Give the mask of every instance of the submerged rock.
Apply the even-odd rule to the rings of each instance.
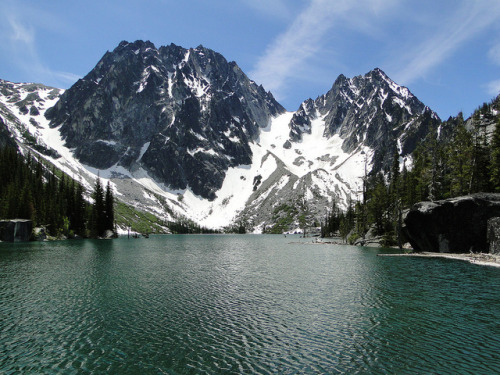
[[[489,248],[487,233],[487,225],[489,219],[500,216],[500,194],[486,193],[480,193],[471,195],[433,202],[421,202],[414,205],[405,218],[403,230],[414,251],[421,252],[461,253],[478,252],[488,252]]]

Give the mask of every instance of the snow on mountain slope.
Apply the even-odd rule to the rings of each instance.
[[[158,182],[142,168],[129,170],[117,164],[109,168],[100,170],[80,162],[62,138],[59,127],[51,128],[44,115],[45,111],[56,103],[62,90],[30,85],[14,84],[3,81],[2,86],[11,88],[11,92],[1,91],[2,114],[11,130],[26,148],[30,144],[22,137],[26,132],[32,135],[38,144],[55,151],[40,154],[68,175],[78,177],[87,189],[91,190],[98,175],[106,183],[110,181],[119,199],[140,209],[148,211],[166,220],[174,220],[180,216],[189,218],[203,226],[221,228],[232,224],[236,219],[248,221],[251,227],[261,228],[263,224],[270,222],[269,213],[285,199],[297,199],[301,195],[314,199],[314,195],[328,198],[326,202],[318,202],[318,214],[335,194],[345,201],[359,190],[360,179],[370,150],[362,147],[353,154],[342,152],[342,139],[338,136],[324,138],[325,122],[321,116],[312,121],[310,134],[304,134],[301,140],[288,149],[281,146],[288,138],[290,120],[295,113],[288,112],[273,118],[267,127],[262,129],[257,139],[249,143],[253,162],[228,169],[223,184],[214,201],[210,201],[194,194],[189,188],[175,190]],[[26,102],[31,109],[26,110]]]
[[[111,181],[117,196],[129,204],[138,196],[150,196],[144,192],[148,189],[163,193],[162,188],[148,179],[143,172],[137,171],[137,179],[130,176],[129,172],[122,168],[111,168],[107,170],[97,170],[78,161],[75,157],[73,151],[67,147],[61,135],[59,128],[51,128],[48,121],[45,117],[45,111],[55,105],[64,90],[44,86],[39,84],[25,83],[16,83],[0,80],[0,118],[7,126],[16,139],[21,151],[25,153],[30,150],[34,155],[38,155],[69,175],[79,180],[89,192],[93,187],[96,179],[99,175],[105,183]],[[165,214],[164,210],[154,209],[152,204],[145,207],[158,214]],[[115,179],[114,176],[129,177],[128,185],[124,179]],[[150,203],[154,203],[154,198],[149,198]],[[138,204],[132,204],[140,208],[145,208]],[[131,199],[122,199],[126,197]]]
[[[299,217],[312,223],[321,219],[333,200],[345,207],[350,200],[358,199],[362,188],[362,178],[366,173],[385,171],[397,149],[401,157],[409,157],[416,144],[440,119],[405,88],[397,85],[378,69],[350,79],[340,75],[329,92],[314,100],[308,99],[294,112],[287,112],[260,86],[248,79],[235,63],[228,63],[222,56],[202,47],[187,50],[173,45],[157,49],[149,42],[123,43],[115,51],[106,53],[91,73],[66,92],[41,85],[0,82],[0,120],[6,124],[24,149],[31,149],[70,175],[79,179],[90,190],[98,176],[112,183],[118,199],[167,221],[188,218],[204,226],[218,229],[241,221],[249,230],[262,231],[278,222],[289,227],[298,226]]]
[[[306,192],[312,201],[316,196],[317,214],[321,215],[324,208],[334,198],[339,199],[341,204],[345,204],[349,198],[355,198],[361,188],[361,179],[365,172],[365,166],[369,170],[370,166],[368,162],[373,151],[367,147],[361,146],[355,152],[348,154],[341,150],[342,141],[338,135],[329,139],[324,137],[325,121],[320,118],[312,122],[311,133],[304,136],[301,142],[297,143],[290,149],[280,147],[288,137],[289,129],[288,125],[294,113],[288,112],[273,118],[268,127],[261,130],[259,138],[250,144],[253,156],[251,164],[230,168],[227,173],[222,187],[217,193],[217,200],[210,202],[194,195],[188,190],[182,192],[182,202],[185,207],[185,212],[192,212],[191,218],[208,227],[222,227],[232,224],[236,219],[245,221],[251,227],[261,228],[265,222],[270,223],[269,213],[277,206],[282,203],[279,195],[294,202],[303,192],[298,186],[308,180]],[[259,209],[263,209],[262,215],[255,214]],[[264,204],[267,199],[270,203]],[[259,220],[260,215],[263,219]]]
[[[62,90],[38,84],[26,83],[16,83],[0,80],[0,116],[7,125],[11,133],[19,140],[23,140],[27,143],[32,143],[47,148],[56,146],[54,136],[55,132],[48,128],[48,122],[45,118],[44,114],[47,109],[52,107],[57,101],[60,94],[65,90]]]
[[[123,42],[111,52],[106,52],[96,66],[84,78],[79,80],[61,96],[61,100],[47,114],[52,127],[59,127],[67,145],[73,149],[78,160],[95,168],[108,169],[118,165],[132,172],[141,167],[157,180],[175,189],[189,189],[205,199],[214,200],[228,169],[243,164],[249,164],[251,159],[248,143],[258,134],[259,128],[266,126],[272,117],[285,111],[272,95],[249,79],[234,62],[228,62],[222,55],[203,47],[187,49],[173,45],[156,48],[151,42],[137,41],[133,43]]]
[[[33,145],[43,145],[49,152],[39,154],[66,173],[79,179],[87,189],[91,190],[98,175],[106,183],[110,181],[115,191],[117,198],[140,209],[148,211],[166,220],[174,220],[180,216],[189,218],[203,226],[218,228],[231,225],[247,207],[251,198],[253,206],[268,210],[264,200],[278,201],[276,195],[288,185],[293,190],[299,191],[295,185],[306,176],[319,171],[311,179],[315,189],[329,196],[334,188],[342,192],[344,200],[359,183],[359,171],[364,171],[365,157],[361,150],[354,154],[345,154],[341,148],[342,140],[338,137],[326,138],[322,136],[325,126],[324,120],[320,118],[312,122],[310,134],[305,134],[302,140],[289,149],[281,147],[288,137],[289,123],[294,113],[288,112],[273,118],[267,127],[262,129],[257,139],[250,143],[252,163],[228,168],[224,182],[214,201],[210,201],[194,194],[190,189],[175,190],[156,181],[142,167],[131,171],[117,164],[107,169],[98,170],[77,160],[72,149],[67,147],[58,127],[52,129],[44,115],[46,110],[55,105],[62,91],[40,85],[18,84],[1,81],[0,114],[23,147],[37,152]],[[37,141],[32,144],[25,139],[27,132]],[[251,223],[256,226],[261,223]]]

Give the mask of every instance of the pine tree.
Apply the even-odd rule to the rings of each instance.
[[[114,231],[114,198],[110,184],[109,180],[106,189],[104,206],[105,210],[105,230],[109,230]]]
[[[400,168],[399,157],[400,157],[398,149],[396,145],[394,146],[393,155],[393,162],[392,162],[390,179],[391,187],[391,193],[396,195],[398,194],[400,179]]]
[[[106,229],[105,205],[104,198],[104,193],[100,179],[99,175],[95,183],[94,190],[92,196],[94,203],[92,207],[91,224],[91,237],[99,237],[103,235]]]
[[[81,236],[85,236],[86,210],[87,204],[84,198],[84,192],[82,184],[80,183],[76,184],[75,198],[75,211],[73,216],[74,218],[73,226],[75,233]]]
[[[401,181],[400,171],[399,154],[397,147],[395,147],[393,154],[393,161],[391,171],[391,177],[389,193],[390,199],[389,203],[391,206],[391,216],[390,220],[392,223],[393,228],[399,247],[403,246],[402,245],[401,237],[402,217],[402,204]]]
[[[379,172],[371,182],[370,197],[366,204],[370,222],[375,224],[375,229],[378,234],[383,234],[390,226],[390,221],[388,220],[389,202],[389,196],[383,175]]]
[[[471,193],[484,192],[489,191],[489,173],[488,168],[490,161],[489,149],[487,136],[485,127],[480,128],[478,123],[474,121],[474,141],[473,152],[472,171],[469,184],[469,190]]]
[[[450,177],[451,196],[457,196],[470,193],[470,176],[472,175],[473,165],[473,141],[471,133],[466,129],[463,121],[459,121],[454,137],[449,147],[450,165],[451,170]]]
[[[23,219],[34,220],[35,216],[35,209],[31,192],[31,188],[27,182],[22,189],[20,194],[18,210],[16,216]]]

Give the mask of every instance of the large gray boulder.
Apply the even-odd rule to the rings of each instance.
[[[31,220],[17,219],[11,220],[4,220],[0,221],[0,241],[4,242],[8,242],[29,241],[31,236],[33,226],[33,222]]]
[[[426,251],[431,252],[454,253],[488,252],[489,248],[487,236],[487,224],[489,219],[500,216],[500,194],[486,193],[479,193],[471,195],[433,202],[423,202],[415,204],[405,217],[403,231],[415,251],[419,252]]]

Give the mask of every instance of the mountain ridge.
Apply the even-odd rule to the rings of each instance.
[[[20,102],[26,99],[26,89],[18,84],[19,100],[3,95],[0,102],[24,129],[17,134],[18,142],[29,145],[20,133],[32,134],[36,144],[46,145],[45,157],[66,172],[81,176],[89,187],[96,175],[111,181],[119,199],[168,220],[185,217],[208,227],[223,227],[235,222],[244,222],[250,230],[261,231],[282,222],[288,230],[299,225],[298,217],[308,217],[309,221],[318,221],[334,200],[345,207],[349,201],[359,199],[363,177],[367,173],[388,172],[396,151],[403,164],[411,166],[411,154],[419,141],[433,128],[440,126],[441,121],[435,112],[418,100],[408,88],[396,84],[379,67],[351,79],[340,74],[328,92],[314,99],[306,99],[295,112],[288,112],[260,85],[248,78],[234,62],[229,62],[220,54],[202,46],[188,49],[171,44],[157,48],[150,42],[138,41],[131,43],[123,41],[112,51],[107,51],[92,70],[68,90],[61,91],[56,105],[40,103],[39,115],[35,115],[37,108],[20,111]],[[45,119],[35,126],[30,122],[38,117]],[[11,129],[15,122],[2,118]],[[291,215],[288,206],[300,207]]]

